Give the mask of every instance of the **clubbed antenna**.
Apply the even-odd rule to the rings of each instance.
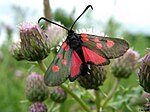
[[[51,21],[48,19],[44,17],[41,17],[38,21],[38,25],[39,23],[42,19],[50,23],[54,24],[63,28],[67,30],[68,32],[72,30],[73,27],[77,21],[89,8],[93,9],[92,5],[88,5],[78,18],[75,20],[70,29],[70,30],[67,28],[63,26]]]

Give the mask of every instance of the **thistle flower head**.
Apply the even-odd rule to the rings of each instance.
[[[49,43],[51,43],[51,47],[56,51],[57,49],[56,48],[58,44],[59,43],[63,40],[66,35],[66,30],[65,30],[62,28],[56,25],[52,24],[51,25],[50,24],[45,32],[47,34]]]
[[[43,30],[37,25],[39,24],[28,23],[24,23],[20,25],[20,49],[19,47],[22,56],[24,57],[19,59],[17,57],[17,60],[22,60],[24,59],[30,61],[36,61],[41,60],[47,57],[50,51],[50,45],[48,41],[47,37]],[[15,56],[16,54],[17,56],[17,52],[12,51],[15,53],[16,53]]]
[[[150,93],[150,52],[148,52],[145,56],[142,61],[141,66],[138,73],[140,85],[143,87],[146,92]]]
[[[43,76],[35,73],[30,74],[28,77],[27,77],[25,90],[26,92],[26,96],[29,101],[34,102],[41,102],[48,98],[49,90],[47,86],[45,84],[43,80]]]
[[[51,100],[52,100],[58,103],[61,103],[65,101],[67,97],[67,93],[64,91],[65,90],[59,87],[55,87],[53,88],[52,88],[50,96]]]
[[[22,51],[21,50],[20,42],[19,41],[17,42],[12,45],[10,50],[12,55],[17,61],[24,60],[25,58],[23,55]]]
[[[106,70],[104,66],[101,66],[91,65],[89,63],[87,67],[83,69],[81,76],[80,75],[77,79],[80,85],[86,89],[98,89],[99,86],[103,84],[103,83],[106,78]]]
[[[30,106],[29,111],[30,112],[48,112],[47,106],[44,104],[39,102],[35,102],[37,103],[34,103]]]
[[[135,65],[139,57],[139,54],[135,51],[131,49],[129,49],[124,55],[116,59],[114,59],[114,61],[112,63],[111,70],[112,68],[112,73],[113,73],[115,77],[122,78],[127,78],[131,75],[135,68]]]

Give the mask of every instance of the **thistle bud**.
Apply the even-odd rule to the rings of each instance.
[[[47,37],[43,30],[36,24],[30,23],[23,23],[20,27],[20,38],[21,40],[20,45],[20,49],[19,47],[21,54],[22,56],[23,54],[23,59],[30,61],[36,61],[41,60],[47,57],[50,51],[50,45],[48,41]],[[21,60],[20,58],[19,60]]]
[[[38,101],[41,102],[48,98],[49,90],[47,86],[45,84],[43,80],[43,76],[38,74],[33,73],[27,77],[26,85],[25,89],[26,93],[26,96],[29,101],[34,102]]]
[[[100,66],[92,65],[88,64],[86,68],[86,70],[85,68],[83,72],[82,70],[82,73],[77,79],[80,85],[86,89],[96,89],[94,90],[98,89],[99,86],[103,84],[103,83],[106,78],[106,70],[104,66]]]
[[[114,59],[114,61],[112,63],[111,70],[112,68],[112,73],[113,73],[115,77],[120,78],[128,78],[133,72],[135,68],[135,65],[139,57],[139,54],[135,51],[131,49],[129,49],[124,55],[116,59]]]
[[[15,43],[12,45],[10,50],[12,55],[17,61],[24,60],[25,59],[21,50],[20,42],[16,42],[18,43]]]
[[[29,112],[48,112],[47,106],[46,105],[39,102],[35,102],[37,103],[33,103],[29,109]]]
[[[55,87],[53,88],[52,89],[50,96],[51,100],[52,100],[58,103],[61,103],[65,101],[67,97],[67,93],[64,91],[65,90],[59,87]]]
[[[50,24],[52,25],[49,25],[46,31],[45,31],[48,37],[48,40],[50,44],[51,42],[51,46],[55,52],[57,52],[57,48],[56,48],[58,44],[59,43],[64,39],[62,38],[66,36],[66,30],[65,30],[62,28],[56,25]]]
[[[146,92],[150,93],[150,52],[148,52],[143,59],[141,65],[140,69],[138,73],[140,85],[143,87]]]

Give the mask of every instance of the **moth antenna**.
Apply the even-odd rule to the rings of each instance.
[[[48,22],[56,25],[62,28],[68,30],[66,31],[71,31],[69,29],[63,26],[51,21],[48,19],[44,17],[40,17],[42,18],[39,18],[38,23],[39,24],[41,20],[44,20]]]
[[[77,21],[88,9],[89,8],[91,8],[93,11],[93,9],[92,5],[88,5],[78,18],[75,20],[70,29],[71,31],[73,27]]]

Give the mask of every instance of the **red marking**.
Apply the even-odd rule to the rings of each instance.
[[[89,35],[85,34],[81,34],[81,37],[83,38],[81,38],[83,42],[86,42],[90,40],[86,37]]]
[[[97,49],[101,49],[102,48],[102,44],[98,43],[96,43],[96,45]]]
[[[83,37],[81,38],[83,42],[86,42],[90,40],[86,37]]]
[[[105,62],[108,60],[103,57],[99,55],[93,51],[83,46],[82,45],[83,54],[84,52],[84,57],[86,62],[92,62],[97,65],[105,63]]]
[[[80,71],[80,67],[82,63],[81,59],[80,58],[76,52],[77,51],[73,51],[72,55],[72,59],[71,70],[71,78],[73,78],[77,75],[78,75]]]
[[[88,34],[86,34],[82,33],[81,36],[82,38],[86,37],[87,39]]]
[[[62,59],[62,63],[63,65],[67,65],[67,60],[66,59]]]
[[[52,72],[58,72],[59,70],[59,68],[55,63],[52,67]]]
[[[66,44],[68,43],[64,42],[61,47],[64,48],[68,45]]]
[[[68,51],[70,48],[68,44],[65,49],[65,51]]]
[[[113,41],[109,40],[107,40],[107,47],[109,48],[113,47],[115,43]]]
[[[62,54],[58,54],[58,56],[61,60],[63,58]]]
[[[97,42],[95,43],[100,42],[99,38],[97,37],[96,37],[94,38],[94,42]]]

